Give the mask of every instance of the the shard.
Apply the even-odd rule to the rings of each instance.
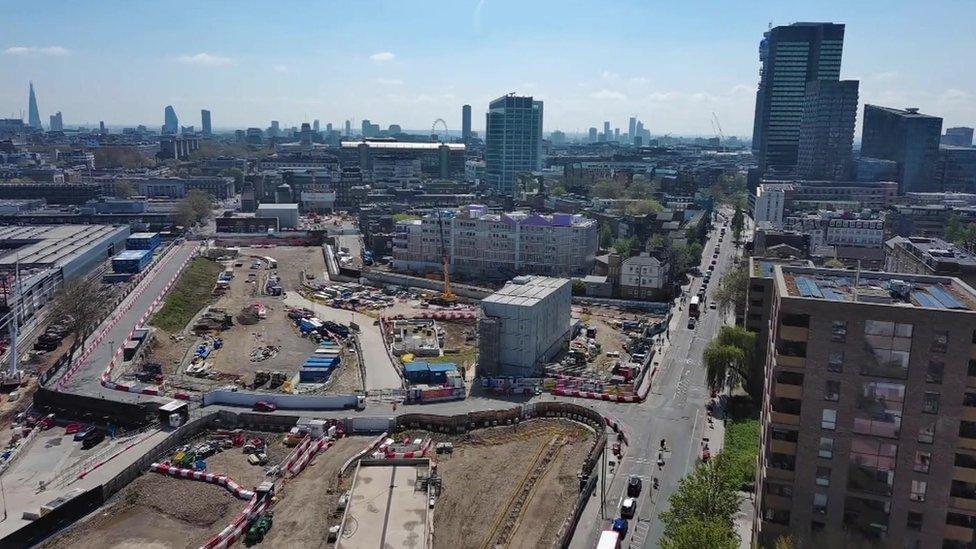
[[[28,122],[30,127],[38,130],[43,129],[42,126],[38,107],[32,80],[29,84],[29,118]]]

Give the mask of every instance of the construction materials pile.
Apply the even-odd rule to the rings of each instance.
[[[202,315],[194,325],[193,332],[197,335],[202,335],[207,333],[225,330],[233,325],[232,317],[223,308],[210,307],[207,312]]]
[[[261,362],[272,358],[277,355],[280,350],[280,346],[270,345],[266,346],[258,347],[251,351],[250,358],[250,362]]]
[[[285,372],[277,371],[268,372],[266,371],[259,370],[255,372],[254,380],[252,386],[254,389],[259,388],[267,384],[267,389],[276,389],[284,384],[288,380],[288,376]]]

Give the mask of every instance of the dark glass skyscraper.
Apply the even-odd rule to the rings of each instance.
[[[35,93],[32,81],[29,84],[29,114],[28,123],[31,128],[40,130],[42,127],[40,116]]]
[[[858,102],[858,80],[835,81],[829,80],[818,80],[808,83],[803,110],[798,148],[797,174],[801,179],[816,180],[849,180],[853,173],[853,142]]]
[[[471,135],[471,117],[472,113],[471,106],[466,104],[462,108],[462,139],[465,143],[470,139]]]
[[[941,118],[919,113],[918,109],[910,108],[904,110],[865,104],[861,148],[861,156],[889,160],[897,162],[899,189],[899,193],[941,190],[936,175],[942,124]]]
[[[519,174],[541,169],[542,155],[543,101],[534,101],[531,96],[506,95],[491,102],[486,118],[486,179],[488,186],[498,194],[509,196],[514,195],[516,179]]]
[[[211,116],[211,111],[204,109],[201,112],[201,126],[203,135],[212,135]]]
[[[165,134],[174,135],[178,133],[179,127],[178,119],[174,109],[170,104],[164,108],[164,124],[162,127],[162,133]]]
[[[819,80],[839,80],[845,28],[843,24],[802,22],[774,28],[765,33],[759,49],[762,66],[757,94],[753,136],[753,149],[763,173],[792,174],[796,168],[801,120],[807,83]]]

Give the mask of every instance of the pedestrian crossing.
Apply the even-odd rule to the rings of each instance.
[[[629,546],[639,548],[643,547],[650,529],[650,520],[639,520],[634,527]]]

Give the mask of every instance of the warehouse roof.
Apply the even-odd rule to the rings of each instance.
[[[22,268],[31,267],[43,267],[63,265],[86,253],[93,247],[122,232],[128,232],[127,228],[108,225],[40,225],[36,226],[0,226],[0,267],[11,267],[19,261]]]

